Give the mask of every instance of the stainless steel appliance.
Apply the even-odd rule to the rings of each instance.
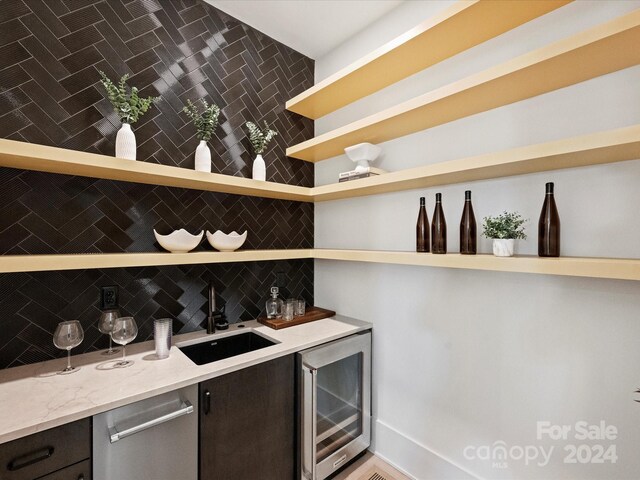
[[[93,416],[93,480],[140,480],[144,479],[163,480],[198,480],[198,388],[196,384],[188,387],[163,394]]]
[[[371,425],[371,332],[364,332],[301,352],[297,355],[300,383],[299,427],[301,448],[299,466],[299,479],[304,480],[322,480],[344,465],[369,446]]]

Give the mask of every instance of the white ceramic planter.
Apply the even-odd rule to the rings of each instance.
[[[514,249],[515,239],[493,239],[493,255],[500,257],[510,257],[514,255]]]
[[[201,140],[195,152],[195,170],[197,171],[211,173],[211,153],[209,148],[207,145],[205,140]]]
[[[261,154],[258,154],[255,159],[253,163],[252,178],[256,180],[266,181],[266,166],[263,158]]]
[[[115,148],[115,156],[119,158],[134,160],[136,160],[136,141],[134,132],[132,130],[131,125],[127,123],[123,123],[121,127],[117,132]]]

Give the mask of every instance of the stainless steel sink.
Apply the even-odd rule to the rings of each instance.
[[[197,365],[202,365],[271,346],[277,343],[253,332],[247,332],[230,336],[205,341],[195,344],[178,348]]]

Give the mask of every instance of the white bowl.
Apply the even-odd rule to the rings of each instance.
[[[197,235],[192,235],[184,229],[177,230],[168,235],[160,235],[154,228],[154,234],[156,239],[161,246],[168,251],[174,253],[185,253],[191,251],[199,245],[204,235],[204,231],[202,231]]]
[[[381,148],[379,146],[369,143],[363,143],[351,146],[344,149],[346,154],[357,166],[356,170],[368,168],[370,162],[374,162],[381,152]]]
[[[247,230],[242,235],[234,231],[229,234],[226,234],[219,230],[212,234],[208,230],[206,233],[207,239],[212,247],[222,252],[230,252],[238,249],[243,245],[247,237]]]

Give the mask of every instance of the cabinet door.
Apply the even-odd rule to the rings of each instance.
[[[91,480],[91,460],[86,460],[76,464],[42,477],[38,478],[38,480]]]
[[[292,480],[294,476],[296,453],[295,449],[294,356],[289,355],[200,383],[200,480]]]
[[[91,457],[91,439],[90,418],[77,421],[47,430],[25,437],[0,445],[0,480],[31,480]]]

